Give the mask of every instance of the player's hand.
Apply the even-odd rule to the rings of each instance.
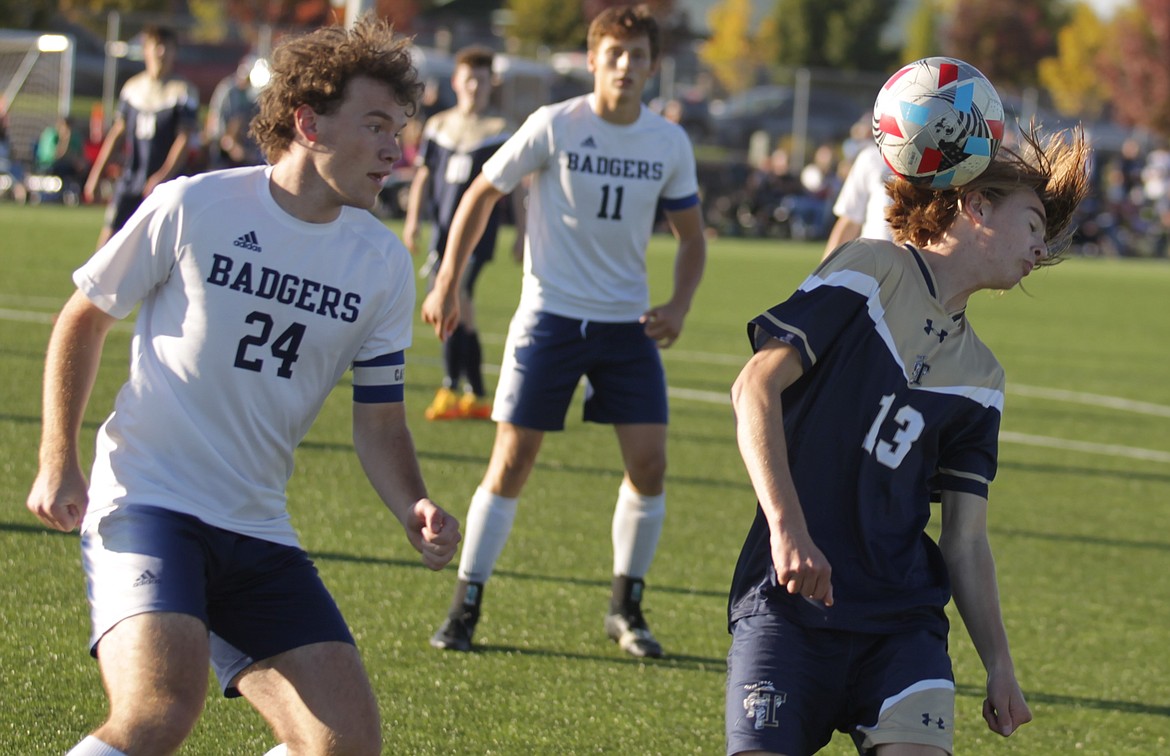
[[[72,531],[80,525],[88,506],[88,494],[86,480],[80,470],[58,471],[41,468],[27,499],[26,506],[41,522],[50,527],[65,532]]]
[[[659,348],[666,349],[673,345],[680,335],[687,312],[683,307],[670,303],[649,309],[638,321],[643,324],[646,335],[655,341]]]
[[[441,341],[445,341],[458,325],[460,313],[457,297],[443,294],[436,285],[426,296],[422,304],[421,313],[423,321],[434,327],[436,335]]]
[[[462,539],[459,522],[429,499],[424,498],[415,503],[410,514],[406,527],[408,538],[414,547],[422,556],[423,563],[432,570],[439,570],[448,564],[455,554],[459,543]]]
[[[93,204],[96,198],[99,181],[97,180],[87,180],[82,191],[82,199],[85,204]]]
[[[832,569],[827,559],[806,533],[790,534],[773,530],[770,538],[773,562],[777,573],[778,584],[785,587],[789,594],[802,596],[812,601],[822,603],[827,607],[832,606],[834,600],[831,579]]]
[[[1015,677],[1011,672],[1001,673],[991,672],[988,677],[987,688],[988,696],[983,703],[983,716],[990,730],[1005,737],[1009,736],[1022,725],[1031,721],[1033,717]]]

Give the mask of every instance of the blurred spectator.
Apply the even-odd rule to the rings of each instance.
[[[784,148],[777,148],[760,161],[748,177],[737,213],[740,227],[759,236],[791,236],[790,220],[793,203],[803,192],[800,180],[791,170],[789,154]]]
[[[95,163],[105,136],[105,130],[103,109],[101,103],[95,103],[91,109],[86,137],[83,143],[83,156],[87,166],[91,166]]]
[[[827,144],[821,144],[814,152],[813,160],[800,171],[800,182],[804,191],[798,195],[793,206],[794,236],[803,239],[823,239],[828,234],[832,203],[841,185],[836,166],[837,160],[834,148]]]
[[[874,143],[872,117],[872,113],[867,112],[851,127],[849,135],[843,142],[841,147],[842,161],[851,166],[863,150]]]
[[[1170,241],[1170,150],[1163,147],[1151,151],[1147,157],[1141,173],[1143,194],[1146,208],[1148,233],[1151,237],[1151,253],[1159,258],[1168,256]]]
[[[217,86],[210,99],[204,133],[208,151],[209,168],[213,170],[261,164],[265,163],[263,154],[249,133],[249,124],[258,111],[257,99],[261,88],[266,82],[267,67],[254,55],[248,55],[241,60],[235,72],[221,81]]]
[[[143,53],[146,70],[130,78],[121,89],[118,111],[111,129],[106,135],[84,188],[84,198],[93,201],[104,173],[116,149],[126,140],[125,165],[116,183],[98,241],[99,248],[121,227],[156,186],[178,175],[185,166],[199,103],[198,92],[188,81],[172,75],[178,44],[175,32],[165,27],[149,26],[143,31]]]
[[[26,194],[22,169],[12,156],[6,111],[0,108],[0,187],[11,193],[15,201],[22,203],[26,201]],[[0,101],[0,107],[4,103]]]
[[[37,173],[55,176],[65,180],[79,183],[81,179],[88,171],[88,165],[85,161],[82,136],[69,118],[58,118],[55,124],[44,129],[37,142],[35,154],[35,169]]]

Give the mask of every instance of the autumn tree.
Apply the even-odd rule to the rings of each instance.
[[[854,71],[884,71],[896,62],[896,54],[882,41],[882,34],[897,5],[883,0],[777,0],[772,13],[776,38],[776,64],[793,67],[822,67]]]
[[[1100,70],[1111,91],[1115,116],[1124,123],[1146,127],[1165,136],[1170,136],[1170,0],[1140,0],[1137,6],[1120,12],[1114,20],[1111,32],[1111,43],[1100,58]]]
[[[699,58],[712,72],[723,88],[732,93],[744,90],[756,83],[755,71],[767,67],[774,62],[774,52],[769,51],[774,45],[775,37],[768,25],[756,30],[752,17],[752,3],[748,0],[722,0],[708,10],[708,21],[711,32],[709,39],[700,46]]]
[[[1111,43],[1107,27],[1090,5],[1082,1],[1075,4],[1069,23],[1059,30],[1057,37],[1057,55],[1039,61],[1038,75],[1040,84],[1046,88],[1058,110],[1066,115],[1079,116],[1100,116],[1109,98],[1109,88],[1102,78],[1098,61]]]
[[[507,0],[505,7],[512,19],[508,34],[519,42],[523,51],[530,54],[542,48],[554,50],[579,50],[585,48],[588,26],[592,19],[609,7],[631,5],[630,0]],[[675,0],[649,0],[646,4],[662,25],[673,11]]]
[[[949,26],[944,35],[947,54],[965,60],[978,68],[998,87],[1007,86],[1021,89],[1036,85],[1039,60],[1056,54],[1056,31],[1064,25],[1067,14],[1066,6],[1059,0],[957,0]]]

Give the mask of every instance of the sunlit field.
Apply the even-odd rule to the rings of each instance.
[[[744,323],[791,292],[819,259],[819,244],[717,238],[710,243],[707,274],[680,342],[665,353],[672,402],[667,522],[646,594],[646,615],[669,656],[659,661],[634,661],[606,639],[601,625],[611,586],[610,518],[620,478],[620,460],[611,429],[582,424],[578,396],[563,434],[550,435],[522,500],[512,536],[488,587],[477,653],[437,653],[426,642],[447,608],[456,567],[432,574],[420,562],[363,477],[350,440],[348,376],[334,392],[298,455],[289,497],[293,520],[352,627],[379,698],[388,754],[722,753],[726,590],[755,502],[734,443],[728,389],[749,352]],[[1170,263],[1075,258],[1027,278],[1026,290],[975,295],[968,317],[1008,370],[1008,386],[998,477],[992,489],[991,535],[1016,665],[1036,719],[1007,741],[989,732],[980,717],[984,673],[961,623],[954,614],[951,642],[958,685],[956,743],[959,754],[1156,754],[1170,746]],[[101,209],[0,205],[0,345],[6,378],[0,384],[0,480],[9,502],[0,513],[0,754],[60,754],[102,721],[106,711],[97,665],[87,654],[88,617],[76,535],[44,530],[23,506],[35,469],[40,417],[40,373],[53,315],[73,289],[69,274],[93,250]],[[461,518],[486,463],[494,431],[491,423],[427,423],[422,414],[441,378],[440,345],[420,320],[408,359],[407,402],[415,439],[432,496]],[[242,700],[223,700],[213,683],[205,712],[183,754],[261,754],[274,744],[267,727]],[[491,385],[519,290],[519,268],[508,258],[508,235],[478,283],[478,313]],[[127,371],[128,324],[111,334],[83,432],[86,452]],[[674,259],[671,238],[658,236],[649,253],[655,301],[668,296]],[[849,737],[838,735],[826,753],[854,754]]]

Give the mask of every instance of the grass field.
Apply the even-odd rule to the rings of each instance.
[[[350,443],[348,381],[334,392],[301,450],[289,494],[293,519],[355,632],[380,700],[388,754],[722,753],[726,589],[755,504],[735,447],[727,390],[748,352],[744,323],[794,289],[819,256],[816,245],[718,239],[711,244],[708,272],[680,343],[665,354],[672,396],[668,519],[646,597],[647,616],[670,656],[644,663],[626,657],[604,638],[601,625],[610,582],[609,522],[621,473],[611,429],[583,425],[574,406],[566,433],[549,437],[522,502],[515,529],[488,589],[477,654],[438,654],[426,641],[446,609],[456,571],[427,572],[364,480]],[[958,683],[957,751],[962,754],[1155,754],[1170,747],[1170,264],[1074,259],[1028,278],[1026,292],[976,295],[969,309],[970,320],[1006,366],[1009,382],[997,483],[992,487],[992,537],[1014,657],[1036,720],[1007,741],[989,733],[980,718],[983,671],[961,624],[955,620],[951,643]],[[6,379],[0,382],[0,484],[8,502],[0,514],[0,754],[62,754],[106,713],[97,666],[84,650],[89,626],[76,536],[44,530],[23,506],[36,464],[41,366],[52,315],[72,290],[69,273],[89,255],[100,221],[100,210],[0,205],[0,346]],[[434,497],[461,518],[486,462],[493,433],[491,424],[429,424],[421,414],[441,376],[438,344],[420,323],[409,359],[407,399],[420,458]],[[266,727],[244,702],[222,700],[214,689],[184,754],[260,754],[273,744]],[[506,324],[517,300],[519,271],[503,258],[487,268],[479,285],[479,313],[489,371],[498,365]],[[84,429],[87,450],[126,372],[129,329],[112,334]],[[649,253],[657,302],[669,288],[673,248],[659,237]],[[827,753],[853,754],[848,737],[837,736]]]

